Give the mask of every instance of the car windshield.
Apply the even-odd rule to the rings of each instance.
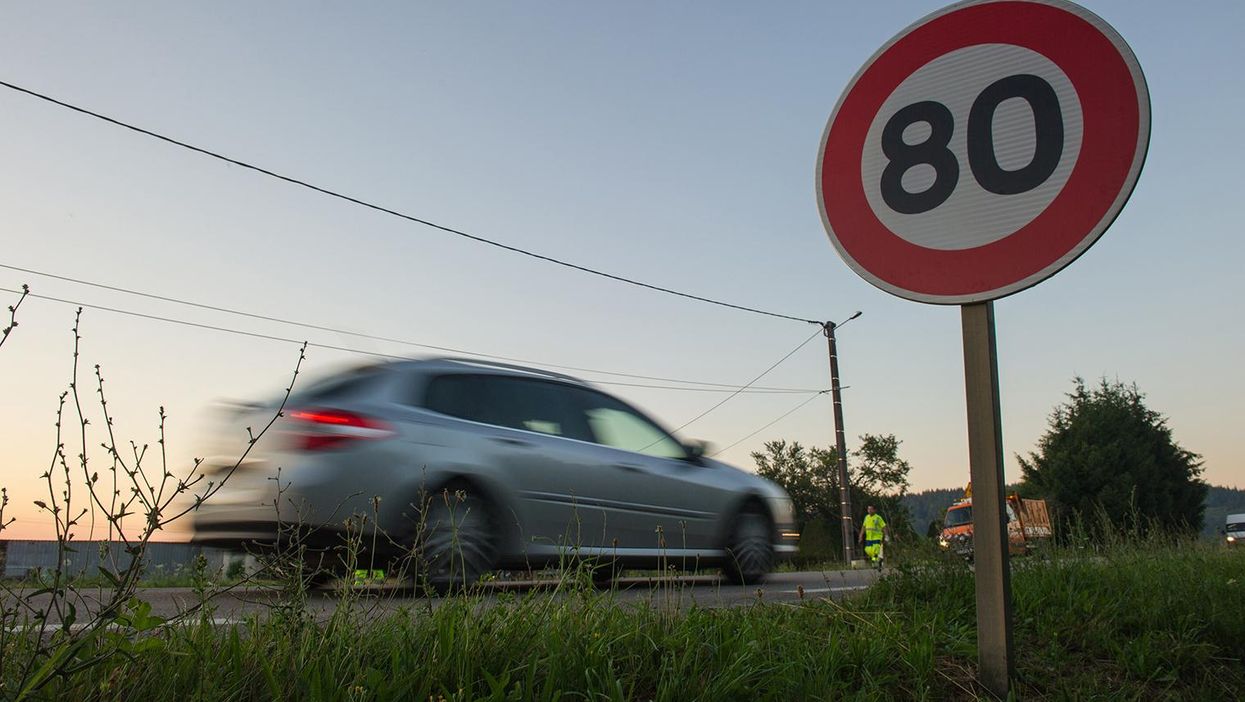
[[[1228,523],[1226,527],[1226,531],[1231,532],[1245,532],[1245,522],[1237,522],[1235,523]]]
[[[972,523],[972,507],[966,507],[949,509],[946,515],[944,522],[944,527],[954,527]]]

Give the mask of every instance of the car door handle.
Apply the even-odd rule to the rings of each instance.
[[[640,465],[631,463],[616,463],[614,467],[625,471],[640,473],[645,472]]]
[[[532,443],[526,440],[511,437],[501,436],[495,436],[491,438],[496,442],[511,446],[522,447],[528,447],[532,445]]]

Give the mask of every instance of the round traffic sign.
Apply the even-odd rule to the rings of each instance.
[[[1126,43],[1105,21],[1083,8],[1062,0],[972,0],[947,7],[911,25],[880,49],[858,72],[841,97],[824,131],[817,169],[817,196],[829,238],[850,267],[871,283],[901,297],[929,303],[960,304],[992,300],[1032,286],[1063,268],[1092,245],[1120,212],[1139,176],[1149,141],[1149,96],[1140,66]]]

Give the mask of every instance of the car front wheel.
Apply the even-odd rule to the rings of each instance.
[[[724,573],[729,581],[736,584],[750,585],[759,582],[773,569],[774,561],[772,538],[772,525],[768,516],[758,507],[750,506],[745,508],[737,515],[726,549],[727,560],[724,567]]]

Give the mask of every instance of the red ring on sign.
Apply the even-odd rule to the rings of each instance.
[[[1111,40],[1088,21],[1062,8],[1030,2],[1000,2],[965,7],[935,18],[895,41],[863,70],[838,109],[826,137],[821,166],[821,196],[828,225],[843,251],[860,267],[884,283],[919,295],[946,297],[980,294],[1014,285],[1045,270],[1085,241],[1101,234],[1103,220],[1125,186],[1137,155],[1140,124],[1139,91],[1126,61]],[[1040,53],[1060,67],[1072,83],[1082,104],[1083,134],[1079,158],[1062,190],[1040,214],[1013,234],[988,244],[964,250],[939,250],[916,245],[894,234],[876,217],[866,197],[860,173],[865,137],[882,104],[907,77],[934,59],[952,51],[983,43],[1016,45]]]

